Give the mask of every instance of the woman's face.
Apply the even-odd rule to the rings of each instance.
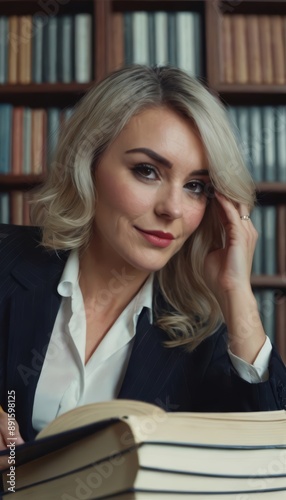
[[[112,263],[126,265],[147,273],[161,269],[175,253],[179,251],[189,236],[197,229],[204,215],[207,202],[205,184],[210,182],[206,168],[207,162],[201,141],[192,129],[188,121],[170,109],[163,108],[148,109],[133,117],[117,138],[103,155],[96,168],[95,179],[98,201],[96,207],[94,234],[94,242],[97,255],[103,259],[109,258]]]

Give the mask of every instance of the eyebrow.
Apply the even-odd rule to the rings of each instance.
[[[168,160],[157,153],[151,149],[142,147],[143,148],[136,148],[129,150],[128,149],[125,153],[129,154],[132,153],[143,153],[145,154],[155,161],[168,168],[172,168],[173,164]],[[209,175],[209,173],[207,169],[199,169],[191,172],[191,175]]]

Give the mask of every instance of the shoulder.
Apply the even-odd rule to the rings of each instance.
[[[27,254],[31,255],[36,248],[40,248],[41,234],[40,229],[36,227],[20,226],[4,224],[0,224],[0,260],[1,264],[0,269],[4,269],[8,270],[12,264],[15,264],[23,255]]]
[[[10,225],[0,224],[0,276],[9,274],[13,270],[21,268],[21,272],[26,268],[31,274],[34,270],[38,275],[39,269],[48,273],[50,266],[63,267],[69,252],[65,252],[45,249],[41,244],[41,230],[39,227]]]
[[[29,244],[31,246],[35,246],[39,244],[41,239],[41,232],[40,228],[36,227],[26,226],[20,226],[9,224],[0,224],[0,251],[2,251],[6,248],[15,245],[15,243]]]

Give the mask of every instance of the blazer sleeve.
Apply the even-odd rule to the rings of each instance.
[[[286,409],[286,368],[275,347],[273,345],[269,366],[269,378],[267,381],[258,383],[250,383],[240,378],[232,364],[226,349],[227,337],[226,327],[224,325],[220,335],[214,337],[215,343],[211,359],[206,369],[202,380],[201,395],[201,407],[207,411],[266,411]]]

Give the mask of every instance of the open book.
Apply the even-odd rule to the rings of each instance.
[[[123,500],[200,499],[249,500],[286,499],[286,411],[235,413],[168,413],[156,406],[138,401],[114,400],[79,407],[60,416],[39,433],[35,441],[18,446],[16,450],[15,493],[9,486],[9,469],[2,472],[4,486],[3,499],[13,494],[13,500],[23,499],[36,500],[66,500],[116,498]]]

